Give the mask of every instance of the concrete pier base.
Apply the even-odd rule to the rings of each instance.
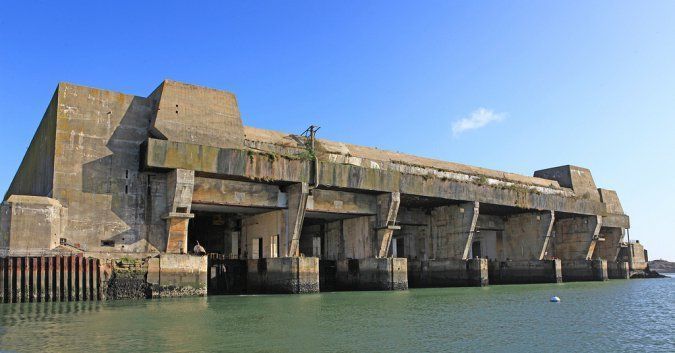
[[[516,284],[539,283],[562,283],[562,268],[560,260],[533,260],[511,261],[498,261],[494,260],[488,262],[490,284]]]
[[[163,254],[158,257],[152,258],[148,261],[147,280],[151,290],[153,298],[166,297],[197,296],[205,296],[207,293],[207,256],[196,256],[184,254]]]
[[[630,272],[629,263],[625,261],[619,261],[617,262],[608,262],[607,265],[608,279],[630,279]]]
[[[247,260],[247,279],[246,283],[247,293],[284,293],[288,294],[311,293],[319,292],[319,259],[315,257],[285,257],[277,258],[251,259]]]
[[[564,282],[583,281],[603,281],[608,280],[608,268],[606,260],[562,260],[562,273]]]
[[[335,288],[338,290],[404,290],[408,288],[407,262],[407,258],[367,258],[363,259],[336,260]]]
[[[445,259],[441,260],[432,260],[424,261],[408,260],[408,277],[410,287],[422,288],[425,287],[444,287],[467,286],[484,286],[488,285],[488,261],[485,259],[471,259],[467,260],[453,259]]]

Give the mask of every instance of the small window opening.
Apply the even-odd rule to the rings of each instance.
[[[114,247],[115,243],[114,240],[101,240],[101,246],[104,247]]]

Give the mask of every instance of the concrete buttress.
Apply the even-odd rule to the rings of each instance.
[[[377,218],[376,222],[378,249],[377,257],[382,258],[387,257],[391,246],[391,242],[393,231],[400,228],[395,225],[396,220],[400,203],[400,193],[396,192],[379,195],[377,198]]]
[[[290,243],[288,253],[289,258],[299,256],[299,241],[305,214],[309,192],[308,184],[303,182],[291,185],[287,188],[288,196],[288,224]]]
[[[167,223],[167,253],[179,253],[186,254],[188,250],[187,237],[189,219],[195,217],[191,212],[192,197],[194,186],[194,170],[177,169],[169,172],[167,178],[167,212],[163,217]]]

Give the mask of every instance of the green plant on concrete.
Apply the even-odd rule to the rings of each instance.
[[[488,179],[484,176],[480,176],[474,179],[475,184],[482,186],[488,184]]]
[[[304,143],[305,151],[295,155],[298,159],[312,161],[316,160],[316,155],[314,149],[313,150],[309,141],[308,141]]]

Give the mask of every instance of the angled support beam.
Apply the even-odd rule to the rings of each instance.
[[[377,258],[382,258],[387,257],[389,253],[393,231],[401,228],[395,225],[395,222],[397,217],[400,204],[400,192],[393,192],[391,193],[383,194],[377,196],[377,211],[376,226],[378,246]]]
[[[295,257],[299,256],[299,242],[305,215],[309,193],[309,188],[308,184],[303,182],[291,185],[287,187],[288,199],[288,224],[290,243],[287,256],[291,257]]]
[[[555,219],[554,211],[545,211],[541,212],[536,212],[519,214],[508,216],[504,222],[505,230],[505,234],[503,246],[504,250],[504,256],[511,260],[543,260],[547,250],[551,233]]]

